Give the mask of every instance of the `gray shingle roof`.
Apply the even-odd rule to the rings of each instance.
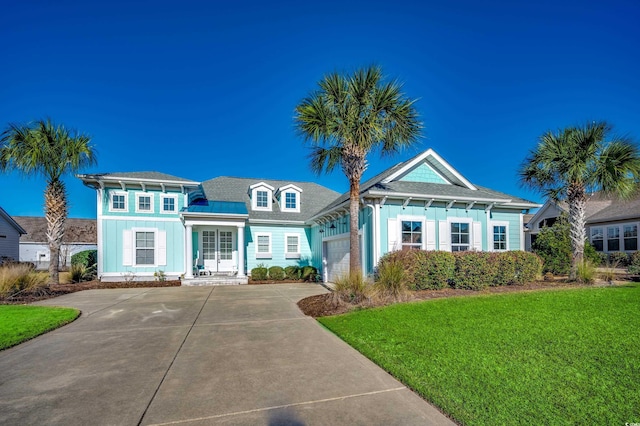
[[[595,193],[587,202],[587,206],[596,204],[599,208],[595,211],[587,212],[587,222],[590,223],[629,219],[640,219],[640,193],[637,193],[633,198],[626,200],[622,200],[613,196],[609,196],[599,193]]]
[[[66,218],[65,227],[65,231],[63,243],[97,243],[96,219],[90,219]],[[47,243],[46,230],[47,232],[47,220],[43,217],[21,216],[14,216],[14,219],[27,231],[27,235],[23,235],[19,241],[23,242]]]
[[[327,188],[312,182],[301,182],[285,180],[275,180],[251,178],[219,177],[201,183],[208,200],[225,201],[239,201],[244,202],[249,213],[249,219],[292,221],[305,221],[314,215],[339,196],[340,194]],[[302,189],[299,213],[281,211],[277,202],[273,203],[272,212],[251,210],[250,185],[262,182],[274,187],[274,192],[287,185],[292,184]]]

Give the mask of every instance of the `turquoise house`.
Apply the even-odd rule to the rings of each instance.
[[[97,191],[98,273],[100,280],[150,279],[160,270],[170,278],[182,278],[184,284],[198,285],[219,283],[246,284],[251,269],[261,264],[266,266],[313,265],[321,271],[324,281],[330,282],[349,270],[349,197],[312,182],[223,177],[198,182],[157,172],[128,172],[77,175],[83,182]],[[364,274],[372,274],[381,256],[390,251],[412,249],[459,251],[468,250],[499,251],[524,249],[523,214],[539,205],[526,200],[472,184],[431,148],[384,171],[361,185],[358,234]]]

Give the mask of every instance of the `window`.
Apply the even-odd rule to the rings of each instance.
[[[493,250],[498,251],[502,251],[507,250],[507,225],[493,225]]]
[[[232,260],[233,250],[233,242],[232,235],[233,235],[231,231],[219,231],[219,246],[220,251],[219,255],[221,260]]]
[[[300,258],[300,236],[297,234],[285,234],[285,258]]]
[[[127,193],[111,193],[110,211],[127,211]]]
[[[297,194],[292,192],[288,192],[286,193],[285,194],[285,208],[293,210],[297,209]]]
[[[632,225],[623,225],[624,251],[634,251],[638,249],[638,227],[637,223]]]
[[[617,226],[613,227],[607,227],[607,247],[608,251],[620,251],[620,228]]]
[[[600,251],[601,253],[604,249],[604,245],[603,230],[602,228],[591,228],[591,242],[594,247],[596,251]]]
[[[177,198],[178,197],[174,196],[163,195],[162,197],[161,195],[161,212],[164,213],[175,213],[177,210]]]
[[[135,232],[135,255],[136,265],[154,265],[155,261],[155,232]]]
[[[271,258],[271,234],[265,233],[263,234],[256,234],[256,258]]]
[[[153,195],[149,193],[137,193],[136,196],[136,212],[153,212]]]
[[[268,192],[266,191],[257,191],[256,194],[256,206],[260,208],[267,208],[268,206]]]
[[[215,260],[216,244],[215,231],[202,231],[203,258],[205,260]]]
[[[455,222],[450,224],[451,226],[451,252],[466,251],[470,249],[470,223],[457,223]]]
[[[420,221],[407,221],[403,220],[401,223],[401,250],[422,249],[422,233],[423,223]]]

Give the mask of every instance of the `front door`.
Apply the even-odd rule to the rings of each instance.
[[[217,228],[219,229],[202,230],[202,249],[204,265],[205,269],[212,272],[229,272],[233,271],[235,266],[233,258],[234,248],[234,232],[231,230]]]

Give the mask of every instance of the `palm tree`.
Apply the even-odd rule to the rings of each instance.
[[[80,134],[61,125],[56,125],[48,118],[29,125],[9,124],[0,139],[0,171],[16,170],[26,175],[41,175],[46,179],[45,200],[45,215],[47,222],[47,237],[50,251],[49,280],[51,285],[59,283],[59,257],[60,247],[64,233],[64,227],[68,212],[68,203],[65,185],[62,178],[65,174],[78,172],[83,167],[95,164],[95,151],[88,136]]]
[[[571,127],[554,132],[548,131],[541,136],[537,146],[525,160],[519,171],[521,184],[542,192],[555,201],[566,200],[569,207],[570,232],[572,251],[572,265],[569,279],[576,279],[578,266],[583,260],[586,235],[585,226],[585,207],[588,193],[598,191],[624,198],[633,194],[640,179],[640,154],[637,147],[629,138],[614,136],[610,137],[611,126],[605,122],[593,122],[583,126]]]
[[[417,142],[422,128],[415,105],[415,100],[408,99],[402,92],[400,84],[395,81],[384,83],[381,69],[375,65],[364,69],[356,70],[353,75],[329,74],[318,83],[320,89],[313,92],[296,107],[295,123],[299,132],[310,144],[311,152],[309,156],[311,169],[317,174],[333,171],[337,166],[341,167],[350,184],[350,269],[351,273],[360,271],[360,253],[358,241],[358,221],[360,184],[362,176],[367,167],[367,156],[372,150],[379,149],[382,156],[392,155]]]

